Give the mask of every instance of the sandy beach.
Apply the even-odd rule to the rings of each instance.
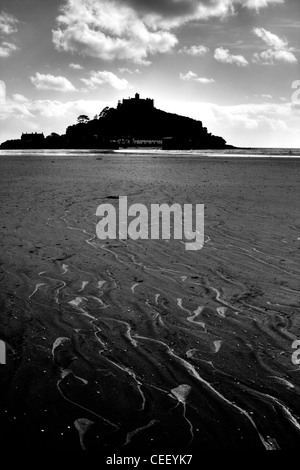
[[[1,246],[0,339],[7,344],[7,364],[0,366],[0,434],[2,447],[89,452],[97,451],[105,455],[134,455],[138,453],[194,453],[204,450],[297,449],[300,441],[300,369],[292,360],[292,342],[300,338],[299,265],[300,234],[299,197],[300,159],[211,157],[80,153],[39,155],[29,152],[22,155],[0,155]],[[96,208],[103,203],[117,204],[119,195],[127,196],[130,204],[205,204],[205,245],[200,251],[186,251],[181,240],[99,240],[96,235]]]

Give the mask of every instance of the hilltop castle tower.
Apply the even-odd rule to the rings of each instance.
[[[118,109],[123,108],[135,110],[146,110],[152,108],[154,108],[154,100],[149,98],[143,99],[141,99],[139,93],[136,93],[134,97],[135,98],[122,99],[124,100],[118,102]]]

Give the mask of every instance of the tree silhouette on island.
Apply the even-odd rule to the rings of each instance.
[[[106,107],[91,120],[84,114],[78,116],[77,123],[68,127],[65,134],[61,135],[53,133],[46,137],[41,133],[22,134],[21,139],[15,140],[9,140],[1,144],[1,149],[28,149],[32,148],[81,149],[116,149],[122,147],[155,147],[165,149],[218,149],[231,148],[222,137],[211,135],[203,125],[201,121],[156,109],[153,100],[148,98],[142,100],[137,92],[134,98],[124,99],[118,102],[117,108]]]

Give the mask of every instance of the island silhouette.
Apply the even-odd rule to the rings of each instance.
[[[193,149],[217,149],[232,148],[222,137],[213,135],[203,126],[202,122],[191,118],[171,113],[155,108],[153,99],[147,98],[143,100],[137,92],[134,97],[119,101],[116,108],[105,107],[101,112],[92,119],[83,114],[77,117],[77,123],[68,127],[65,134],[61,135],[54,132],[45,137],[43,133],[23,133],[20,139],[9,140],[1,144],[1,149],[52,149],[117,149],[121,147],[155,147],[165,149],[180,149],[184,150]]]

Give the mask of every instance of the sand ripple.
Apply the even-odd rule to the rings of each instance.
[[[12,169],[10,161],[1,162],[6,179],[2,186],[2,236],[1,272],[2,278],[0,332],[7,345],[8,365],[0,370],[3,395],[0,406],[1,421],[6,431],[3,438],[8,444],[16,439],[27,446],[91,450],[105,448],[105,452],[142,449],[148,452],[187,449],[192,453],[200,449],[283,449],[296,446],[300,439],[299,368],[291,362],[291,343],[300,335],[299,304],[299,216],[291,209],[294,196],[290,189],[297,180],[297,160],[284,165],[280,161],[264,162],[216,161],[188,159],[183,164],[177,160],[146,157],[111,157],[105,154],[100,162],[89,156],[89,167],[83,157],[55,157],[57,169],[52,175],[49,159],[42,162],[29,156],[26,165],[37,165],[37,174],[33,177],[19,156]],[[109,196],[127,193],[132,202],[206,202],[206,242],[201,252],[187,252],[180,241],[136,241],[130,240],[100,241],[95,234],[95,208]]]

